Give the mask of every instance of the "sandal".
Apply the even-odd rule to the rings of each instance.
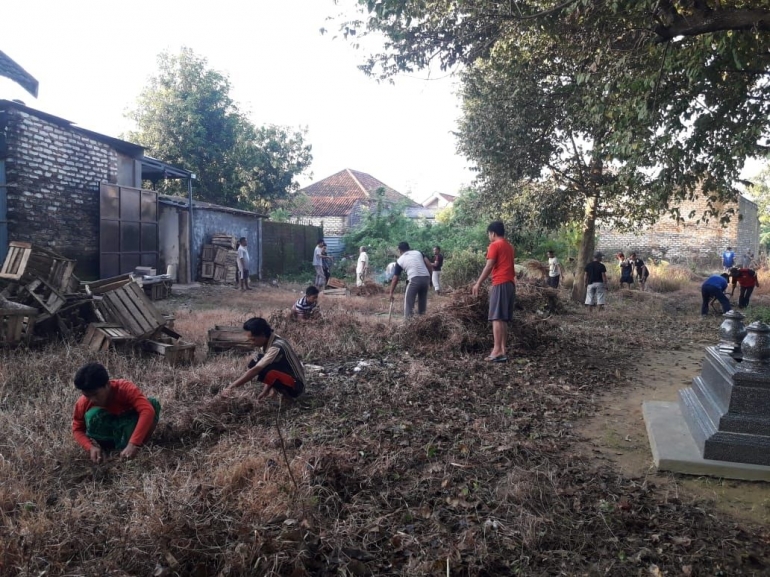
[[[491,362],[498,363],[503,363],[508,362],[508,357],[504,355],[501,355],[492,359],[491,358]]]

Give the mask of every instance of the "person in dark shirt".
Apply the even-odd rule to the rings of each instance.
[[[724,273],[720,275],[713,275],[706,279],[701,287],[702,301],[701,315],[708,315],[709,306],[712,299],[718,300],[722,306],[723,314],[732,309],[729,300],[724,293],[728,285],[728,275]]]
[[[434,258],[432,263],[433,267],[432,278],[432,283],[436,294],[440,294],[441,288],[441,272],[444,260],[444,257],[439,246],[435,246],[433,249]]]
[[[650,274],[649,270],[645,263],[643,259],[637,257],[637,255],[634,251],[630,256],[630,259],[633,265],[636,272],[636,278],[639,283],[641,292],[646,290],[646,283],[648,278]]]
[[[601,262],[603,255],[600,251],[594,254],[594,260],[585,267],[586,300],[585,304],[592,313],[595,306],[602,310],[604,306],[607,287],[606,266]]]
[[[624,253],[617,253],[617,257],[621,273],[620,282],[620,288],[623,288],[623,284],[627,284],[629,289],[632,288],[633,282],[633,264],[630,259],[626,259]]]

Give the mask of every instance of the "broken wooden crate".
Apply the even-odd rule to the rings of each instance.
[[[133,342],[135,338],[120,325],[112,323],[90,323],[84,338],[82,344],[92,350],[97,351],[106,351],[112,347],[115,348],[121,345]]]
[[[207,344],[209,353],[217,353],[235,350],[245,352],[254,350],[254,346],[249,342],[247,334],[241,327],[225,326],[216,325],[213,329],[208,330]]]
[[[165,320],[143,291],[129,276],[129,280],[121,280],[109,279],[88,285],[93,294],[96,306],[104,318],[104,321],[118,324],[126,329],[137,339],[148,338],[165,325]]]
[[[0,298],[0,345],[6,345],[10,346],[19,344],[27,341],[32,335],[38,313],[37,309],[13,302]]]
[[[0,278],[24,285],[38,279],[43,280],[55,290],[61,293],[73,292],[78,289],[76,279],[73,274],[76,262],[47,249],[29,243],[19,242],[10,242],[7,256],[0,271]]]
[[[142,350],[163,356],[165,361],[171,365],[188,364],[194,362],[195,350],[195,344],[184,342],[179,334],[170,329],[164,327],[151,339],[142,341]]]

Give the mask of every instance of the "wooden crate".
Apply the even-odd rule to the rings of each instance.
[[[201,277],[205,279],[210,279],[214,278],[215,268],[215,264],[212,262],[202,262],[202,270]]]
[[[224,248],[217,248],[214,258],[214,263],[218,265],[226,265],[228,258],[228,253],[232,252]]]
[[[218,233],[213,235],[212,236],[212,244],[214,245],[231,249],[237,249],[237,240],[234,236],[223,233]]]
[[[215,325],[214,329],[210,329],[208,332],[207,344],[209,353],[216,353],[234,350],[246,352],[253,351],[254,347],[249,341],[247,335],[242,327],[224,326]]]
[[[0,271],[0,278],[15,281],[20,281],[26,269],[26,266],[32,251],[32,245],[28,243],[12,242],[9,245],[8,252],[2,268]]]
[[[28,295],[52,316],[67,303],[66,297],[58,292],[57,290],[44,280],[38,278],[23,287]]]
[[[97,308],[103,315],[106,322],[114,323],[124,327],[136,338],[147,338],[165,325],[165,321],[160,313],[135,282],[129,282],[113,290],[101,294],[96,302]]]
[[[141,342],[143,350],[163,356],[166,361],[171,365],[188,364],[194,362],[195,350],[195,344],[184,342],[180,340],[170,343],[151,340],[146,340]]]
[[[339,289],[327,289],[321,292],[326,297],[338,298],[345,297],[349,296],[350,293],[348,289],[343,288]]]
[[[144,283],[142,288],[150,300],[154,301],[167,299],[171,294],[171,287],[172,283],[169,281],[161,281],[154,283]]]
[[[85,289],[87,294],[94,295],[100,295],[106,292],[109,292],[125,285],[130,282],[133,282],[133,278],[131,274],[126,274],[85,284]]]
[[[211,244],[203,245],[202,256],[202,262],[213,262],[215,253],[217,247]]]
[[[38,313],[37,309],[13,302],[0,299],[0,345],[16,345],[28,340],[33,331]]]
[[[213,280],[219,282],[225,282],[227,275],[227,267],[220,265],[215,265]]]
[[[105,351],[112,347],[131,342],[134,340],[132,335],[120,325],[109,323],[90,323],[82,342],[83,345],[92,350],[97,351]]]
[[[326,284],[334,289],[342,289],[347,287],[346,283],[340,279],[334,277],[330,277],[329,281]]]
[[[68,259],[54,252],[44,248],[21,242],[10,242],[9,250],[0,273],[0,278],[26,284],[41,278],[59,292],[69,292],[76,261]]]

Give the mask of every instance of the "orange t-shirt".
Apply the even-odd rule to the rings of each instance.
[[[514,247],[504,238],[500,238],[489,244],[486,260],[495,260],[491,274],[493,286],[509,282],[515,283],[515,271],[514,267],[515,253]]]
[[[109,414],[118,415],[134,409],[139,415],[137,424],[129,442],[140,447],[152,428],[155,417],[155,409],[136,385],[129,381],[121,379],[110,380],[111,394],[108,405],[104,408]],[[88,410],[95,406],[87,397],[81,396],[76,403],[74,411],[72,428],[75,439],[84,449],[89,450],[93,445],[86,433],[85,415]]]

